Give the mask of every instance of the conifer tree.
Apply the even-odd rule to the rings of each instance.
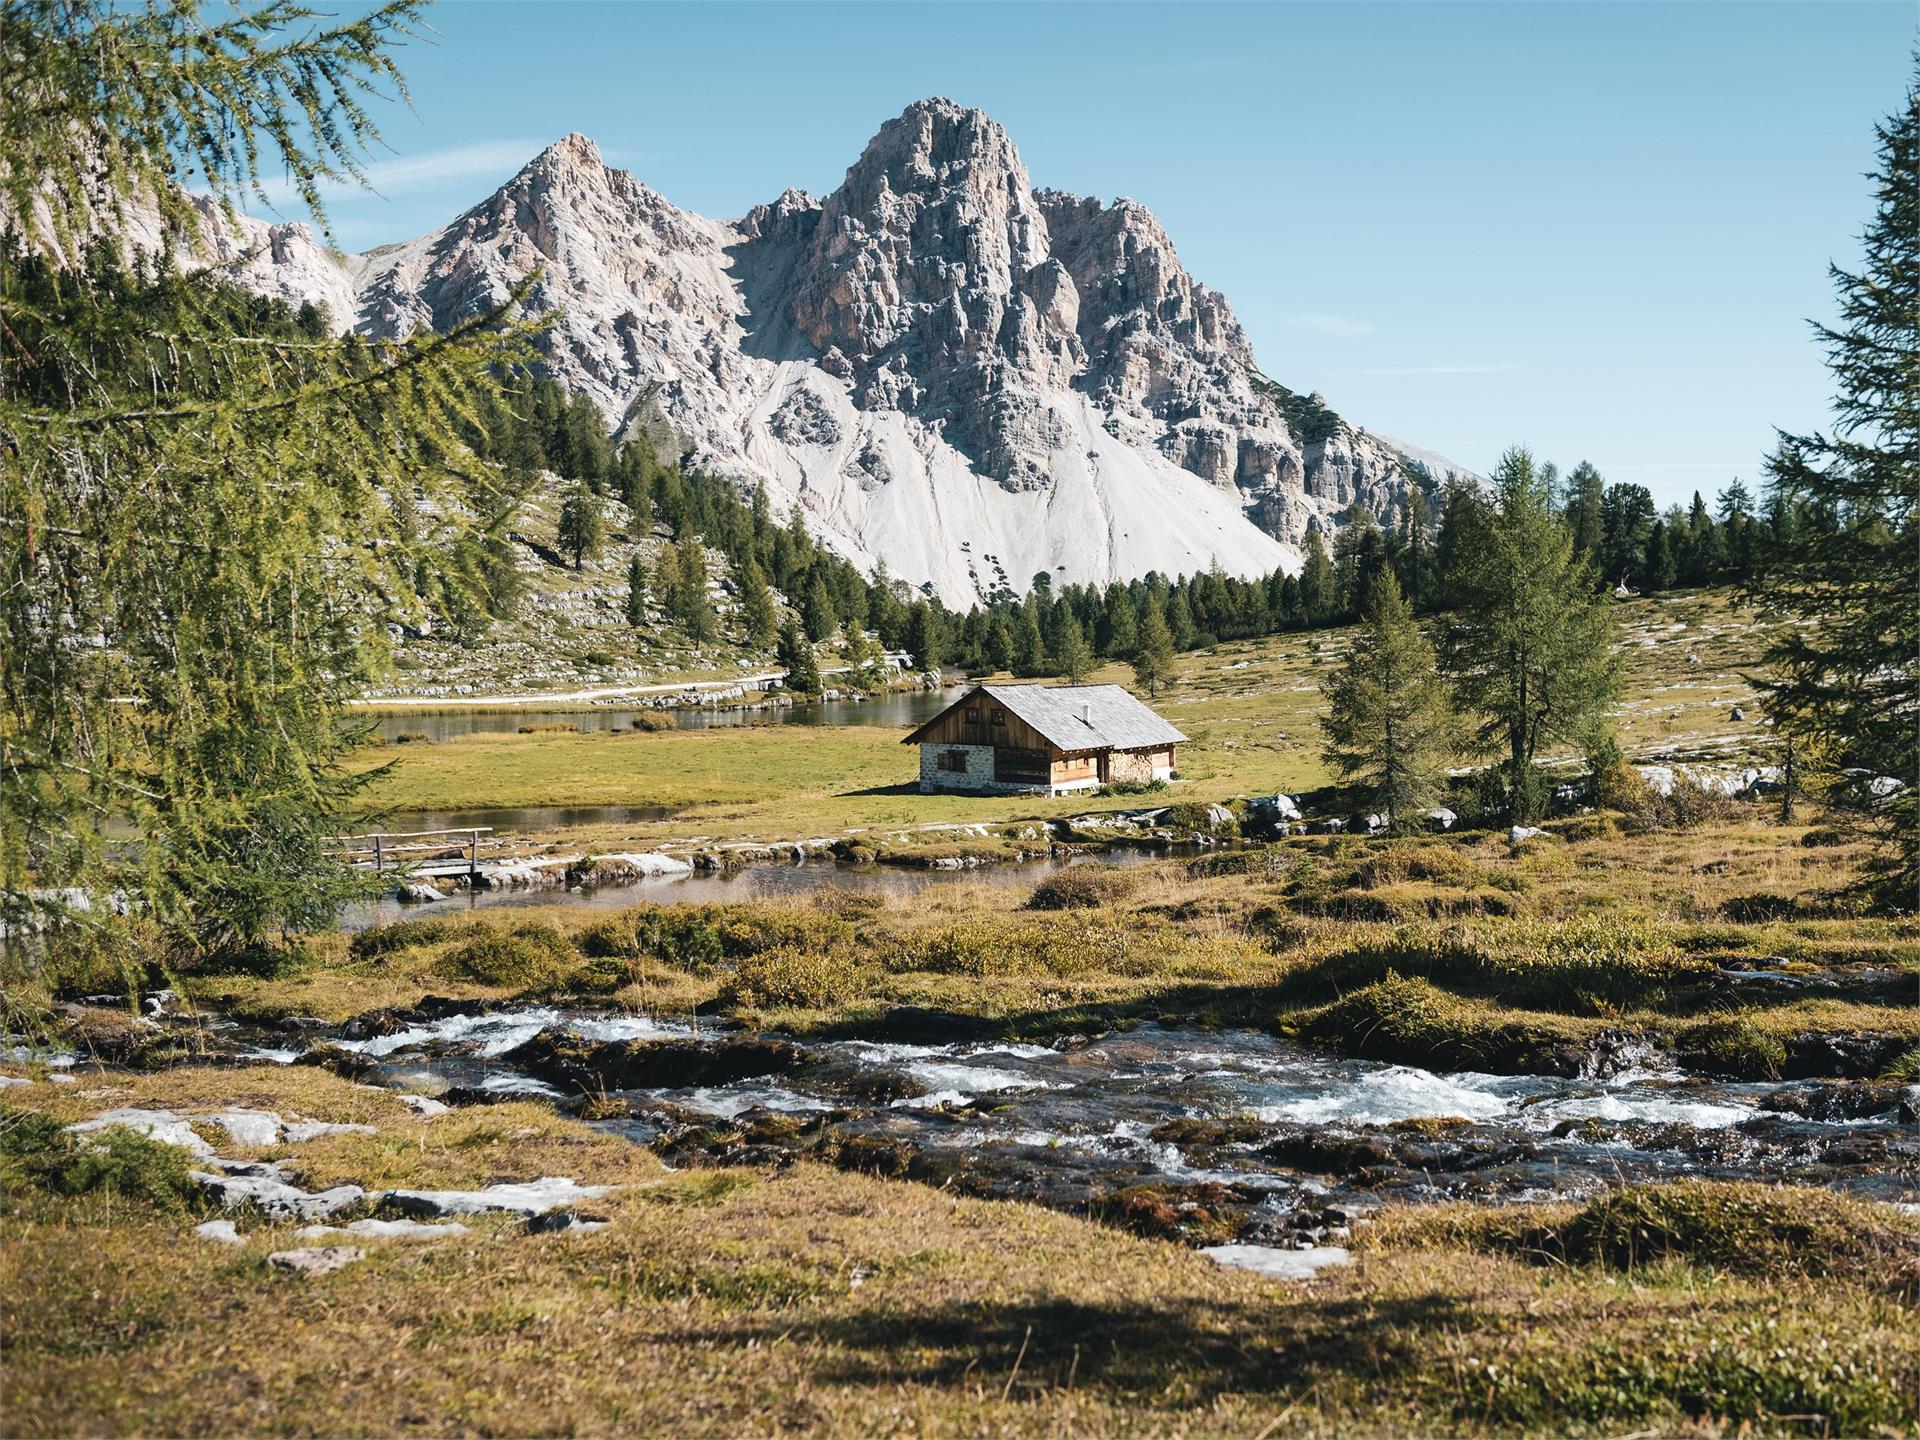
[[[1010,669],[1015,676],[1028,677],[1043,674],[1044,660],[1044,642],[1033,606],[1029,603],[1021,605],[1016,609],[1011,629],[1012,646]]]
[[[1140,627],[1140,642],[1132,664],[1136,682],[1152,698],[1174,682],[1174,646],[1172,634],[1156,596],[1150,596]]]
[[[748,642],[757,648],[766,649],[774,644],[779,634],[777,606],[758,562],[750,556],[743,565],[740,580],[743,628]]]
[[[557,524],[557,541],[562,550],[569,555],[576,570],[582,567],[584,559],[598,557],[604,537],[604,529],[599,499],[583,480],[569,495],[562,505]]]
[[[1478,552],[1462,555],[1456,583],[1460,607],[1447,635],[1446,663],[1460,709],[1478,722],[1473,736],[1485,750],[1502,755],[1513,819],[1535,818],[1544,803],[1532,770],[1539,748],[1560,741],[1589,754],[1605,727],[1606,711],[1618,690],[1619,669],[1610,604],[1590,566],[1574,558],[1571,533],[1553,511],[1551,496],[1524,448],[1505,453],[1493,477],[1494,503]]]
[[[809,579],[802,602],[802,618],[807,637],[816,643],[824,643],[832,638],[839,624],[831,596],[822,573],[817,568]]]
[[[1329,710],[1322,718],[1326,761],[1345,779],[1362,781],[1373,805],[1386,815],[1390,833],[1403,833],[1421,811],[1435,804],[1444,791],[1445,766],[1454,742],[1455,726],[1432,646],[1416,624],[1391,570],[1384,570],[1371,587],[1360,631],[1343,662],[1322,683]]]
[[[1840,768],[1858,767],[1902,781],[1904,788],[1876,806],[1889,840],[1877,876],[1883,899],[1905,910],[1920,904],[1920,615],[1920,361],[1920,80],[1917,74],[1899,111],[1877,127],[1876,211],[1863,237],[1864,263],[1858,274],[1831,267],[1841,315],[1837,327],[1815,326],[1838,390],[1832,432],[1783,436],[1767,466],[1772,505],[1839,517],[1842,523],[1805,528],[1788,544],[1765,544],[1748,594],[1775,620],[1768,649],[1767,705],[1777,725]]]
[[[1082,684],[1093,668],[1093,656],[1076,617],[1069,606],[1061,605],[1056,612],[1052,652],[1056,673],[1074,685]]]
[[[1324,625],[1334,618],[1338,610],[1337,592],[1333,568],[1318,527],[1310,530],[1303,545],[1303,560],[1299,578],[1302,614],[1307,626]]]
[[[625,617],[629,626],[639,628],[646,623],[647,576],[643,557],[637,548],[630,558],[627,575],[627,591],[624,608]]]
[[[931,608],[925,600],[919,600],[910,608],[905,637],[906,648],[914,657],[915,664],[924,672],[939,672],[943,666],[944,656],[938,624]]]
[[[0,925],[39,929],[108,924],[106,906],[71,907],[70,894],[123,895],[181,942],[208,948],[253,945],[278,930],[322,925],[359,886],[327,839],[358,781],[341,764],[356,735],[347,706],[381,670],[389,625],[416,625],[450,600],[484,606],[492,553],[481,527],[511,477],[468,445],[479,397],[523,359],[498,310],[474,316],[445,335],[335,342],[318,320],[239,292],[213,270],[146,277],[104,240],[124,202],[155,205],[189,264],[205,242],[188,186],[225,208],[283,176],[319,221],[321,187],[357,176],[376,131],[364,102],[395,87],[394,43],[421,32],[419,3],[401,0],[336,23],[288,0],[230,6],[68,0],[6,5],[0,16],[0,197],[25,232],[0,255],[0,878]]]
[[[711,640],[717,631],[712,601],[708,592],[708,569],[705,548],[689,528],[673,546],[677,576],[675,596],[675,616],[688,635],[699,643]]]
[[[781,632],[778,656],[779,663],[788,671],[784,682],[787,689],[800,694],[819,694],[822,688],[822,681],[813,645],[802,632],[797,620],[790,618]]]

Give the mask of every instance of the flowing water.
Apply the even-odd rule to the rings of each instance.
[[[1740,1083],[1690,1077],[1657,1062],[1596,1079],[1451,1073],[1328,1056],[1255,1031],[1214,1032],[1151,1025],[1042,1043],[986,1038],[959,1042],[793,1041],[688,1022],[545,1009],[367,1018],[333,1037],[365,1079],[474,1104],[509,1096],[594,1097],[598,1123],[660,1148],[672,1163],[728,1163],[804,1152],[981,1193],[1094,1210],[1145,1185],[1167,1196],[1176,1228],[1198,1212],[1242,1240],[1295,1244],[1318,1240],[1385,1201],[1460,1199],[1511,1202],[1581,1195],[1621,1183],[1687,1176],[1801,1181],[1898,1201],[1920,1201],[1920,1088],[1844,1082]],[[305,1045],[249,1048],[252,1058],[293,1061]]]

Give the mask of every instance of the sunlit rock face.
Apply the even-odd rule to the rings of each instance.
[[[1035,189],[1007,132],[982,112],[939,99],[918,102],[882,127],[833,193],[818,200],[796,189],[730,223],[688,213],[603,159],[592,140],[571,134],[541,153],[499,191],[435,233],[343,260],[283,227],[224,241],[266,241],[241,277],[270,294],[326,300],[338,326],[380,336],[447,328],[497,307],[532,276],[529,308],[556,317],[540,344],[545,366],[565,386],[592,398],[616,430],[645,431],[704,466],[765,488],[777,511],[800,506],[813,530],[843,552],[962,604],[1047,570],[1061,583],[1195,572],[1215,563],[1241,576],[1294,566],[1308,529],[1334,530],[1356,504],[1394,524],[1412,484],[1438,485],[1449,466],[1344,424],[1317,396],[1300,396],[1266,379],[1226,298],[1190,277],[1157,219],[1142,205]]]

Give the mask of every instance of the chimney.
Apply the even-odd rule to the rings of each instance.
[[[1090,704],[1083,701],[1081,718],[1084,724],[1091,726]]]

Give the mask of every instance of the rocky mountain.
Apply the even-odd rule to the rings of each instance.
[[[327,300],[340,327],[390,336],[483,313],[534,273],[533,305],[560,314],[542,349],[552,374],[602,407],[613,429],[649,429],[713,469],[765,485],[777,511],[798,503],[816,532],[843,551],[962,603],[1046,569],[1064,583],[1222,567],[1246,576],[1293,564],[1308,527],[1333,528],[1356,502],[1392,523],[1417,477],[1445,478],[1395,444],[1347,425],[1316,396],[1299,395],[1264,377],[1227,300],[1186,274],[1165,231],[1146,207],[1035,189],[1007,133],[985,114],[939,99],[916,103],[884,126],[825,200],[792,190],[731,223],[687,213],[603,159],[590,139],[567,135],[494,194],[438,232],[352,258],[329,257],[297,226],[262,227],[222,243],[261,249],[242,277],[270,293]]]

